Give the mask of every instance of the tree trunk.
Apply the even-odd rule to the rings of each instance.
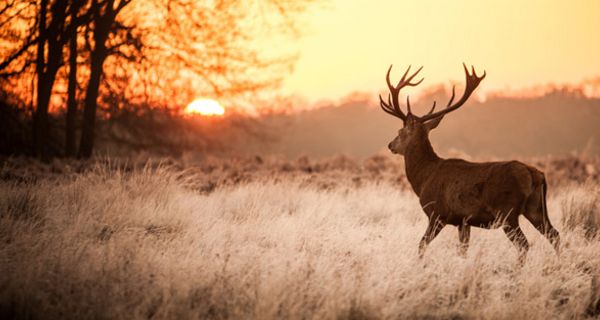
[[[82,132],[80,143],[79,156],[81,158],[89,158],[92,154],[95,136],[94,133],[97,104],[97,101],[101,77],[103,73],[103,63],[105,59],[105,55],[102,51],[97,53],[95,49],[92,53],[91,69],[90,78],[88,83],[84,105]],[[103,46],[103,42],[102,45],[96,42],[96,46]]]
[[[42,0],[39,14],[39,25],[38,29],[39,35],[36,66],[37,78],[37,107],[34,114],[33,133],[33,138],[34,154],[43,160],[48,162],[50,155],[50,142],[52,142],[49,136],[50,132],[49,127],[48,110],[53,86],[57,72],[62,63],[64,42],[61,35],[64,30],[64,26],[66,21],[66,14],[67,2],[56,1],[51,4],[50,11],[52,18],[50,24],[46,26],[46,16],[48,12],[47,4],[49,0]]]
[[[36,110],[33,116],[32,136],[33,148],[33,155],[39,158],[44,158],[45,161],[46,154],[44,147],[46,144],[46,138],[48,130],[48,115],[49,91],[46,95],[45,85],[46,81],[45,68],[45,56],[46,34],[46,20],[48,0],[41,0],[38,25],[38,39],[36,63],[37,85]]]
[[[86,92],[86,96],[84,102],[84,109],[82,130],[78,158],[90,158],[94,149],[95,131],[94,133],[97,104],[97,100],[99,92],[100,81],[103,74],[103,64],[107,56],[108,52],[106,45],[106,41],[113,26],[117,12],[113,11],[113,0],[108,0],[104,5],[104,11],[101,15],[100,10],[101,6],[95,1],[92,2],[93,17],[94,23],[94,31],[93,35],[94,41],[94,47],[91,53],[90,76]]]
[[[76,129],[77,107],[76,95],[77,81],[77,28],[72,26],[69,42],[69,67],[68,90],[67,110],[66,117],[65,148],[65,156],[70,157],[74,157],[76,153]],[[77,11],[71,8],[71,23],[74,23],[77,15]]]

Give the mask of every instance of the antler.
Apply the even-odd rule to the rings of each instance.
[[[478,77],[473,66],[471,68],[471,75],[469,72],[465,64],[463,63],[464,68],[466,76],[466,85],[465,90],[462,97],[455,103],[457,104],[452,104],[455,97],[455,86],[453,86],[452,91],[452,95],[445,109],[434,113],[435,105],[435,101],[432,109],[431,109],[429,113],[419,118],[419,121],[423,122],[440,117],[452,111],[457,109],[463,105],[469,98],[472,93],[478,86],[481,81],[485,78],[486,74],[485,69],[482,76]]]
[[[386,75],[386,81],[390,92],[388,95],[388,102],[384,102],[383,98],[379,94],[381,108],[387,113],[394,116],[406,121],[407,115],[411,114],[410,103],[408,96],[407,99],[407,114],[405,115],[400,108],[398,100],[398,96],[401,89],[406,86],[416,86],[420,84],[424,79],[424,78],[419,81],[415,83],[411,82],[416,75],[420,72],[423,67],[421,67],[414,73],[406,78],[409,72],[411,67],[409,66],[405,72],[401,79],[396,86],[392,86],[390,79],[390,73],[393,65],[390,65]]]

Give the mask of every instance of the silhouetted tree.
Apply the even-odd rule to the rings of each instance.
[[[0,62],[0,79],[4,80],[13,77],[20,76],[31,66],[35,63],[35,55],[30,54],[30,49],[36,45],[38,39],[37,28],[37,1],[29,1],[9,0],[0,5],[0,38],[3,42],[3,56]]]
[[[295,55],[266,54],[258,49],[253,41],[257,31],[273,28],[279,32],[298,33],[293,17],[303,11],[312,0],[296,1],[279,0],[242,2],[233,0],[223,0],[211,2],[203,2],[183,0],[150,0],[143,2],[134,1],[126,19],[131,26],[126,26],[115,14],[114,29],[127,32],[112,37],[112,49],[107,51],[114,57],[108,70],[101,70],[106,75],[104,103],[110,101],[111,113],[118,112],[119,106],[142,106],[172,107],[177,99],[189,101],[197,95],[228,99],[247,96],[277,86],[290,69]],[[97,107],[93,95],[86,94],[83,129],[79,157],[87,157],[91,155],[94,143],[94,126]],[[99,80],[91,76],[87,89],[90,94]],[[92,50],[92,76],[95,68],[100,69],[101,65],[94,66],[95,57]],[[191,95],[181,99],[182,93]],[[131,101],[119,104],[118,100]]]
[[[35,108],[33,112],[32,139],[32,153],[40,158],[47,159],[50,155],[50,143],[51,139],[48,116],[51,95],[58,71],[63,64],[63,50],[70,37],[76,34],[78,26],[85,21],[85,17],[77,17],[77,11],[85,1],[81,0],[42,0],[38,1],[10,1],[0,10],[0,14],[7,18],[1,22],[5,24],[9,23],[18,27],[8,27],[6,33],[2,33],[3,40],[13,38],[12,43],[17,43],[16,47],[0,64],[0,77],[5,78],[22,76],[31,64],[35,65],[35,71],[31,76],[35,76]],[[19,26],[30,24],[34,27],[26,28],[25,36],[19,32]],[[14,34],[20,34],[25,39],[21,42],[14,38]],[[34,53],[29,50],[34,47],[37,48]],[[69,11],[75,12],[69,17]]]
[[[38,33],[36,65],[37,85],[36,108],[33,119],[33,150],[35,155],[42,158],[48,157],[47,142],[49,133],[48,126],[48,109],[51,94],[57,72],[63,62],[63,48],[67,38],[66,30],[67,22],[67,13],[68,1],[55,1],[49,5],[48,0],[41,0],[40,5],[38,23]],[[50,16],[50,22],[46,21],[48,12]]]
[[[188,101],[196,95],[213,97],[223,101],[246,97],[278,86],[283,78],[289,73],[297,56],[284,47],[272,48],[267,52],[256,42],[259,37],[296,36],[300,34],[296,18],[315,0],[301,0],[297,1],[281,0],[249,1],[224,0],[209,2],[197,2],[186,0],[154,0],[154,10],[165,13],[164,17],[151,26],[153,35],[147,41],[153,45],[147,55],[147,62],[157,66],[151,70],[151,86],[161,92],[164,85],[159,82],[170,83],[169,90],[176,86],[178,91],[192,93]],[[186,70],[177,73],[171,70]]]
[[[296,34],[295,15],[303,11],[312,0],[291,1],[287,0],[246,1],[223,0],[213,1],[164,0],[10,0],[0,5],[0,36],[4,44],[0,49],[0,87],[25,101],[32,101],[32,150],[35,155],[46,159],[51,155],[48,141],[53,140],[49,128],[49,111],[59,99],[50,99],[58,94],[66,104],[64,155],[73,156],[76,148],[78,98],[83,97],[83,113],[78,157],[90,157],[94,147],[96,119],[99,108],[112,116],[122,108],[177,108],[199,95],[228,100],[238,97],[245,98],[277,85],[289,70],[295,58],[294,54],[265,52],[253,42],[256,34],[269,29],[282,33]],[[61,69],[68,62],[69,68]]]
[[[104,1],[92,0],[91,11],[91,21],[92,45],[90,55],[90,76],[86,90],[86,94],[84,104],[84,109],[82,131],[79,153],[79,157],[90,157],[92,153],[94,144],[94,136],[97,102],[101,78],[104,72],[103,68],[104,62],[110,51],[106,44],[110,34],[120,29],[129,29],[116,21],[117,16],[121,10],[131,2],[131,0],[106,0]]]
[[[69,69],[68,80],[67,103],[67,107],[65,119],[65,156],[72,157],[76,155],[76,134],[77,102],[77,66],[78,48],[77,44],[78,36],[78,26],[70,28],[70,34],[68,35],[69,43]],[[88,1],[80,0],[80,1],[74,0],[71,6],[70,11],[71,21],[77,21],[80,8]],[[86,19],[81,22],[87,22]]]

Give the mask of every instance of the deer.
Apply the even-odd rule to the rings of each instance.
[[[410,65],[395,87],[390,80],[391,64],[387,72],[386,80],[389,90],[387,102],[379,94],[380,106],[386,113],[402,120],[403,124],[397,135],[388,145],[390,152],[403,156],[407,180],[418,198],[422,209],[428,218],[428,226],[419,244],[418,253],[421,259],[426,248],[446,225],[458,226],[459,254],[465,258],[468,249],[471,227],[490,229],[501,228],[517,249],[520,264],[524,263],[529,246],[527,239],[519,225],[519,216],[523,215],[553,246],[558,255],[561,237],[559,233],[552,225],[548,217],[546,202],[547,185],[544,173],[533,167],[518,161],[489,162],[481,163],[469,162],[462,159],[444,159],[439,157],[433,149],[428,134],[439,125],[445,115],[458,109],[464,105],[486,75],[485,70],[480,77],[471,65],[471,73],[463,62],[466,84],[461,98],[455,104],[455,86],[452,87],[452,94],[445,108],[435,113],[436,101],[426,115],[418,116],[412,113],[409,96],[406,99],[406,114],[400,109],[399,98],[400,90],[405,87],[414,87],[423,82],[424,78],[417,81],[412,81],[424,67],[409,75]]]

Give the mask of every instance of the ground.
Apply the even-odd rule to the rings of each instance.
[[[600,317],[600,242],[596,232],[600,225],[598,159],[564,158],[529,161],[546,172],[550,185],[548,201],[550,219],[561,233],[564,248],[559,258],[548,243],[524,218],[520,221],[532,246],[524,266],[518,266],[516,250],[500,230],[474,229],[467,258],[459,257],[457,228],[447,226],[428,249],[423,259],[418,259],[417,246],[427,224],[416,197],[406,184],[401,159],[381,156],[358,160],[340,156],[325,160],[303,158],[292,161],[256,157],[240,159],[189,158],[142,161],[105,159],[90,161],[56,161],[48,165],[24,158],[1,159],[0,176],[0,318],[118,318],[127,319],[150,318],[316,319],[465,318],[511,319],[592,318]]]

